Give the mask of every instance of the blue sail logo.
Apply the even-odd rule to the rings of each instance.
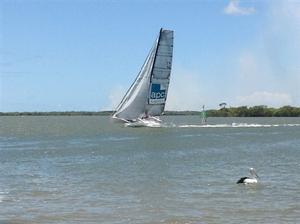
[[[161,84],[156,84],[152,83],[151,88],[150,100],[151,99],[164,99],[166,96],[166,89],[164,88],[160,88],[162,87]]]

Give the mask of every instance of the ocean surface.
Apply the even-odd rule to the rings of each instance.
[[[166,224],[203,223],[300,223],[300,118],[209,118],[206,126],[200,125],[201,119],[197,116],[171,116],[163,117],[165,127],[157,128],[132,128],[113,123],[105,116],[22,116],[18,117],[0,117],[0,224],[55,223],[95,223],[112,224],[135,223],[149,224],[156,223]],[[249,167],[254,167],[260,178],[257,185],[239,185],[235,183],[240,177],[247,176]]]

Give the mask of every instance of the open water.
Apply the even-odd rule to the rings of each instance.
[[[300,118],[209,118],[209,125],[201,127],[199,116],[175,116],[163,117],[166,126],[162,128],[126,128],[119,124],[111,123],[108,117],[98,116],[50,116],[42,117],[0,117],[0,224],[17,223],[23,224],[32,223],[95,223],[112,224],[135,223],[149,224],[156,223],[166,224],[201,223],[300,223]],[[249,167],[254,167],[260,177],[259,184],[250,186],[235,184],[239,178],[248,174]]]

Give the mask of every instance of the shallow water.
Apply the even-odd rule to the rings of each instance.
[[[174,116],[164,117],[165,128],[126,128],[119,124],[111,123],[108,117],[98,116],[72,116],[24,117],[0,117],[0,223],[150,223],[178,224],[189,223],[300,223],[300,118],[209,118],[209,125],[202,126],[198,116]],[[254,167],[260,177],[259,184],[252,186],[242,186],[235,183],[240,177],[248,175],[248,167]]]

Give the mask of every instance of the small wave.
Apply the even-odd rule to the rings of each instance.
[[[68,144],[72,147],[78,146],[81,147],[84,145],[85,147],[90,146],[88,147],[98,146],[99,144],[99,142],[112,142],[125,141],[129,141],[138,139],[138,137],[125,137],[127,136],[121,137],[107,136],[105,137],[101,137],[93,139],[83,139],[85,138],[71,139],[72,140],[68,141]]]
[[[6,194],[7,196],[9,192],[5,191],[0,191],[0,203],[4,201],[6,197]]]
[[[104,141],[126,141],[135,140],[139,138],[137,137],[108,137],[101,140]]]

